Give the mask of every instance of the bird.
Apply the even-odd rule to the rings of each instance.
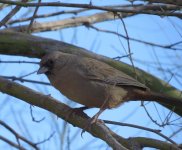
[[[40,62],[40,67],[36,74],[45,74],[48,78],[51,84],[64,95],[71,100],[83,105],[87,108],[99,108],[99,110],[92,118],[91,124],[92,123],[96,122],[99,116],[104,110],[109,109],[116,108],[125,102],[132,100],[136,101],[139,100],[154,101],[167,104],[170,104],[173,99],[173,105],[182,105],[182,101],[178,99],[175,99],[165,95],[158,93],[152,92],[147,86],[121,71],[116,69],[109,65],[96,59],[82,56],[68,53],[64,53],[59,51],[54,51],[48,53],[43,56]]]

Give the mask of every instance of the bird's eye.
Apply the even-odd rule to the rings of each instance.
[[[46,67],[50,69],[49,70],[53,68],[54,64],[54,61],[52,60],[48,60],[45,64]]]
[[[53,64],[53,60],[49,60],[48,63],[51,67]]]

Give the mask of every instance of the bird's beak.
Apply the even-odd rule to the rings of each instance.
[[[43,66],[42,67],[41,66],[37,72],[37,74],[43,74],[47,72],[48,70],[48,68]]]

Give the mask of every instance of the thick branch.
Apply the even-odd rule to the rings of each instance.
[[[10,81],[6,79],[0,78],[0,91],[4,93],[6,93],[22,100],[32,105],[34,105],[47,110],[55,114],[59,117],[64,119],[66,118],[67,119],[66,121],[74,125],[83,129],[84,129],[87,122],[88,117],[75,116],[75,114],[67,116],[69,113],[70,112],[74,111],[66,105],[60,102],[49,96],[42,95],[41,93],[34,91],[28,88],[14,82]],[[87,129],[86,130],[92,134],[94,136],[98,137],[108,143],[113,149],[120,150],[128,150],[119,144],[117,140],[115,140],[109,132],[111,131],[106,127],[106,126],[99,123],[97,125],[93,125],[91,128],[91,130]],[[84,114],[81,115],[84,116]]]
[[[34,91],[33,90],[16,83],[8,80],[6,79],[0,78],[0,91],[9,95],[13,96],[26,102],[32,105],[34,105],[47,110],[53,113],[59,117],[65,120],[66,117],[66,121],[74,125],[83,129],[84,128],[88,118],[84,113],[80,113],[80,115],[72,113],[68,118],[67,115],[73,110],[66,105],[49,96],[42,95],[41,93]],[[131,140],[129,139],[121,138],[123,137],[117,135],[108,128],[102,123],[97,122],[97,124],[93,124],[90,129],[85,129],[94,136],[99,138],[103,140],[114,149],[117,150],[126,150],[125,146],[126,147],[131,149],[132,145],[131,144]],[[163,146],[169,147],[175,150],[177,150],[177,148],[175,145],[164,142],[157,140],[154,140],[159,142],[157,143],[163,143]],[[147,145],[147,144],[144,145],[145,141],[137,140],[134,141],[140,141],[137,143],[143,147],[148,146],[156,148],[155,147],[155,145],[153,146],[152,143]],[[150,140],[151,139],[145,138],[146,140]],[[124,145],[125,147],[121,146]]]
[[[136,76],[135,72],[133,72],[133,68],[129,65],[122,62],[113,60],[107,57],[95,54],[85,49],[69,44],[63,42],[35,36],[30,35],[21,33],[11,32],[1,31],[0,34],[0,54],[24,56],[28,57],[41,58],[45,53],[53,51],[61,51],[66,53],[70,53],[87,57],[91,57],[92,58],[97,59],[106,63],[121,71],[122,71],[131,76],[135,78]],[[163,81],[152,75],[137,68],[136,71],[137,75],[137,79],[141,82],[145,84],[152,90],[159,93],[161,92],[172,97],[176,98],[180,98],[181,96],[181,91],[176,89],[175,87],[171,86],[166,82]],[[170,109],[175,112],[181,116],[182,116],[182,111],[181,106],[175,109],[171,107],[172,101],[171,99],[171,104],[167,105],[169,106],[163,105],[166,107]]]

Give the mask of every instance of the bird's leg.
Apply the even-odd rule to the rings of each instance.
[[[106,105],[107,107],[108,97],[101,106],[99,110],[91,119],[90,124],[96,123],[98,119],[98,118],[103,111],[107,108]]]
[[[90,124],[96,123],[98,120],[98,118],[100,115],[105,109],[106,108],[100,108],[100,109],[91,119]]]
[[[85,130],[89,128],[90,130],[91,125],[95,123],[97,123],[98,119],[98,118],[100,115],[107,107],[105,107],[106,105],[108,100],[105,100],[104,102],[97,113],[91,118],[89,119],[87,124],[86,125],[83,129],[81,133],[81,137],[85,131]]]
[[[98,118],[100,115],[105,109],[106,108],[100,108],[100,109],[92,118],[88,119],[88,121],[86,125],[83,129],[81,133],[81,137],[86,130],[87,129],[91,130],[90,129],[91,125],[95,123],[97,123],[98,119]]]

